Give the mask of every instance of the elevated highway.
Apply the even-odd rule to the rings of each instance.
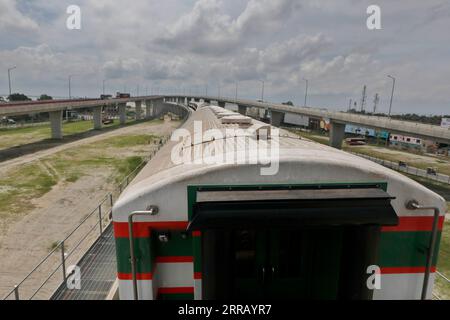
[[[208,102],[217,101],[218,105],[223,107],[227,104],[236,104],[240,113],[245,115],[250,107],[270,111],[272,125],[277,126],[281,125],[286,114],[297,114],[319,119],[329,119],[331,125],[330,144],[336,148],[341,148],[345,133],[345,124],[351,124],[399,134],[412,136],[441,143],[450,144],[450,129],[443,128],[438,126],[374,116],[353,114],[349,113],[316,108],[289,106],[280,104],[242,99],[196,95],[162,95],[158,96],[147,96],[104,100],[96,99],[74,100],[61,100],[19,103],[0,104],[0,117],[45,112],[49,112],[53,138],[58,139],[62,138],[62,111],[69,109],[92,108],[94,116],[94,129],[101,129],[102,124],[101,119],[102,107],[113,106],[118,108],[120,122],[125,124],[126,116],[126,103],[131,102],[136,102],[136,119],[142,119],[143,105],[145,105],[145,117],[150,118],[162,112],[165,102],[175,102],[185,104],[190,100]]]
[[[275,103],[255,101],[251,100],[205,96],[187,96],[188,99],[210,101],[217,101],[220,106],[224,107],[226,103],[230,103],[238,105],[239,113],[246,114],[248,108],[256,108],[266,110],[270,112],[272,125],[276,126],[280,126],[284,118],[287,113],[301,115],[319,119],[329,119],[331,126],[330,143],[332,147],[340,148],[345,134],[345,125],[349,124],[387,131],[387,132],[416,137],[434,141],[441,143],[450,144],[450,129],[437,126],[408,121],[396,120],[385,117],[380,117],[368,115],[362,115],[316,108],[289,106]],[[175,101],[180,98],[183,100],[185,96],[166,96],[166,99]]]

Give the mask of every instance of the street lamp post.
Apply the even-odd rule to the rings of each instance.
[[[17,68],[18,67],[14,66],[10,68],[8,68],[8,75],[9,91],[9,95],[10,97],[12,93],[11,88],[11,71]]]
[[[69,75],[68,78],[68,83],[69,95],[69,99],[73,98],[71,96],[71,80],[73,76],[76,76],[74,75]]]
[[[390,119],[391,115],[392,107],[394,92],[395,88],[396,78],[390,75],[387,76],[393,80],[393,82],[391,95],[389,111],[388,117],[389,116]]]
[[[108,80],[104,79],[103,82],[103,86],[102,90],[103,88],[102,92],[103,90],[103,95],[105,95],[105,82]]]
[[[260,81],[262,84],[261,100],[261,102],[264,102],[264,90],[265,84],[264,80],[260,80]]]
[[[304,105],[306,108],[307,104],[307,100],[308,90],[308,86],[309,82],[308,79],[303,78],[303,80],[304,80],[306,84],[305,93]]]

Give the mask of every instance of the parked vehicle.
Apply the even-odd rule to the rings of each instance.
[[[401,161],[399,161],[398,164],[399,167],[407,167],[407,164],[405,162]]]
[[[117,98],[129,98],[131,97],[130,93],[123,93],[117,92],[116,97]]]
[[[361,137],[362,138],[349,138],[345,140],[346,142],[346,144],[351,145],[365,145],[366,143],[366,139]]]

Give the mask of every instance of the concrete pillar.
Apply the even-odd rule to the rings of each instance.
[[[126,122],[126,103],[120,103],[118,104],[119,120],[121,125],[125,124]]]
[[[136,101],[135,104],[135,119],[137,120],[141,120],[142,118],[142,101]]]
[[[345,137],[345,124],[339,123],[338,123],[331,121],[330,126],[330,146],[334,148],[341,149],[342,147],[342,143]]]
[[[279,112],[271,110],[271,125],[273,126],[280,127],[283,122],[284,122],[284,118],[285,114],[283,112]]]
[[[225,108],[226,104],[225,102],[219,101],[218,102],[219,107],[224,108]]]
[[[93,108],[93,114],[94,128],[95,130],[99,130],[102,129],[102,106],[97,106]]]
[[[247,110],[246,106],[238,105],[238,112],[243,115],[246,115],[246,108]]]
[[[61,139],[63,138],[62,125],[62,118],[63,112],[64,111],[60,110],[58,111],[50,112],[49,115],[50,122],[51,128],[51,135],[52,139]]]
[[[145,102],[146,108],[145,117],[147,120],[151,119],[152,115],[152,104],[151,100],[146,100]]]

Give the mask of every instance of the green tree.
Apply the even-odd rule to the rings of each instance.
[[[52,100],[54,99],[50,96],[46,94],[42,94],[38,99],[39,101],[48,100]]]
[[[10,101],[31,101],[31,99],[25,95],[20,93],[14,93],[10,95],[9,94],[8,99]]]

